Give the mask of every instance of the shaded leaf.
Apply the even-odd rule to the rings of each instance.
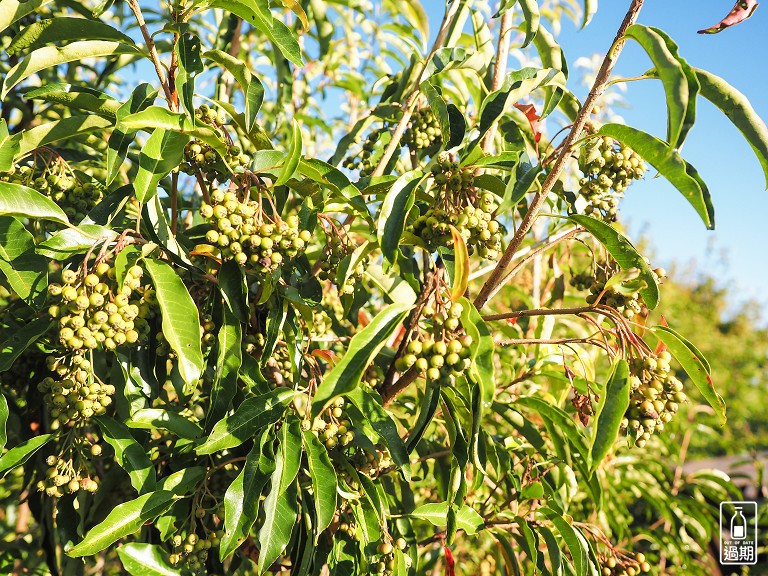
[[[158,545],[135,542],[131,542],[120,547],[117,552],[124,569],[132,576],[177,576],[180,574],[188,574],[187,570],[180,572],[179,569],[171,565],[164,550]]]
[[[52,434],[45,434],[37,436],[25,441],[10,449],[0,457],[0,478],[4,477],[8,472],[16,467],[24,464],[34,453],[51,439]]]
[[[121,422],[107,416],[97,417],[97,422],[102,432],[103,438],[114,449],[116,462],[128,473],[133,487],[139,494],[155,490],[156,480],[155,469],[144,449],[135,439],[128,428]]]
[[[464,296],[467,290],[469,278],[469,255],[465,240],[459,231],[451,224],[450,228],[453,240],[454,262],[453,284],[451,290],[451,300],[455,302]]]
[[[202,434],[202,430],[199,426],[178,413],[167,410],[156,408],[142,408],[133,413],[126,423],[129,428],[148,429],[157,429],[169,431],[181,438],[194,439],[198,437]]]
[[[385,197],[377,220],[377,238],[384,257],[388,262],[392,263],[396,261],[401,238],[405,227],[405,218],[412,207],[415,199],[416,189],[424,175],[418,171],[411,171],[399,176]]]
[[[23,51],[33,49],[49,44],[85,39],[94,40],[113,40],[129,45],[135,44],[131,38],[108,24],[94,19],[67,17],[57,15],[55,18],[40,20],[22,28],[21,32],[16,36],[5,51],[10,55]]]
[[[590,449],[591,461],[591,471],[595,470],[609,452],[619,433],[621,422],[629,406],[630,398],[629,366],[625,360],[619,360],[614,366],[612,373],[605,387],[595,412],[597,422],[593,430]]]

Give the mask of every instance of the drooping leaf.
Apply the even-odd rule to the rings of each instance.
[[[185,285],[174,269],[167,263],[152,259],[147,259],[143,262],[152,279],[162,314],[162,332],[172,350],[177,354],[179,371],[188,388],[192,389],[200,378],[204,365],[201,347],[198,310]]]
[[[410,514],[411,517],[429,521],[432,524],[437,527],[446,526],[449,506],[447,502],[441,503],[430,503],[421,505],[414,509]],[[482,517],[471,507],[465,505],[458,509],[456,516],[456,524],[457,528],[462,530],[468,535],[476,534],[479,529],[483,526],[484,522]]]
[[[618,124],[606,124],[600,128],[599,133],[612,137],[635,150],[644,160],[648,162],[678,190],[694,208],[708,228],[714,229],[714,212],[709,191],[697,171],[666,143],[656,137],[634,128]]]
[[[0,3],[0,30],[5,30],[13,24],[25,16],[34,12],[43,6],[51,2],[53,0],[2,0]]]
[[[176,80],[177,88],[181,96],[181,100],[185,109],[190,116],[194,116],[194,105],[193,101],[195,81],[196,76],[204,71],[204,67],[201,55],[201,42],[197,35],[190,33],[182,33],[179,38],[175,48],[178,55],[178,72]]]
[[[9,70],[4,80],[0,98],[5,99],[10,90],[19,83],[30,76],[44,69],[74,61],[81,61],[87,58],[95,58],[125,54],[142,55],[141,51],[133,45],[122,42],[97,40],[85,40],[73,42],[63,47],[51,46],[40,48],[30,53]]]
[[[142,408],[133,413],[126,423],[129,428],[147,429],[148,430],[155,429],[166,430],[171,432],[180,438],[193,439],[199,437],[202,433],[201,427],[180,414],[172,411],[158,408]]]
[[[462,298],[466,292],[468,286],[469,276],[469,255],[465,240],[459,231],[451,224],[450,228],[453,240],[454,262],[453,284],[451,290],[451,300],[455,302]]]
[[[76,136],[96,131],[103,131],[114,123],[109,119],[95,115],[77,115],[42,124],[16,134],[13,138],[18,144],[18,149],[15,157],[16,161],[27,155],[34,150],[40,147]]]
[[[165,490],[159,490],[142,495],[135,499],[118,505],[111,511],[103,521],[91,529],[80,543],[66,551],[67,555],[71,557],[91,556],[103,550],[118,540],[137,532],[145,523],[153,520],[170,509],[177,496],[172,492]]]
[[[136,542],[132,542],[119,547],[117,552],[124,569],[132,576],[177,576],[181,573],[178,568],[171,565],[164,550],[158,545]],[[183,575],[186,571],[181,572]]]
[[[588,572],[589,564],[587,544],[574,527],[570,524],[559,514],[555,511],[548,508],[543,508],[541,512],[545,517],[551,521],[565,542],[571,555],[575,570],[576,576],[587,576]]]
[[[128,428],[121,422],[107,416],[96,418],[104,439],[114,449],[116,462],[128,473],[133,487],[140,494],[155,490],[156,476],[154,467],[144,449],[135,439]]]
[[[264,519],[258,534],[258,540],[260,548],[258,566],[260,573],[266,571],[285,550],[290,541],[293,528],[297,520],[297,494],[296,485],[292,482],[282,493],[279,489],[284,472],[285,462],[280,451],[276,455],[275,469],[272,475],[270,490],[263,503]]]
[[[754,151],[763,169],[766,180],[766,185],[768,189],[768,127],[752,106],[747,97],[721,78],[702,69],[694,69],[696,75],[700,84],[701,95],[718,107],[741,132]]]
[[[640,271],[640,277],[645,283],[645,287],[639,291],[647,307],[652,310],[656,308],[660,298],[658,285],[649,266],[628,239],[609,224],[590,216],[582,215],[572,215],[570,219],[590,232],[606,249],[616,261],[622,270],[636,269]]]
[[[260,429],[277,421],[295,394],[292,389],[278,388],[267,393],[245,400],[232,415],[225,418],[217,423],[204,443],[195,450],[200,455],[211,454],[218,451],[237,446],[251,438]]]
[[[312,413],[315,418],[334,397],[351,392],[357,387],[364,372],[367,367],[394,331],[402,322],[410,308],[411,304],[395,303],[385,308],[364,328],[352,337],[346,352],[342,359],[337,363],[325,377],[318,388],[312,403]]]
[[[616,364],[602,394],[595,413],[597,422],[593,429],[591,441],[591,470],[595,470],[609,452],[619,433],[621,422],[629,406],[630,398],[629,366],[625,360],[619,360]]]
[[[57,17],[37,21],[26,27],[16,36],[5,51],[10,55],[27,50],[31,50],[49,44],[79,40],[86,38],[90,40],[113,40],[130,46],[134,44],[131,38],[113,27],[99,20],[73,17],[55,16]]]
[[[700,34],[716,34],[730,27],[740,23],[751,17],[758,6],[758,0],[737,0],[734,6],[727,16],[719,23],[711,27],[697,31]]]
[[[0,372],[10,369],[17,358],[35,341],[48,330],[51,325],[51,320],[47,317],[42,317],[34,320],[17,329],[4,331],[3,337],[0,341]]]
[[[12,137],[9,132],[7,123],[5,119],[0,119],[0,172],[8,172],[14,167],[14,159],[18,154],[20,145],[18,141]]]
[[[25,463],[32,455],[52,438],[52,434],[44,434],[39,436],[36,436],[13,447],[0,457],[0,478],[4,477],[9,471]]]
[[[153,197],[157,192],[158,185],[161,180],[180,165],[184,157],[184,147],[190,137],[179,132],[155,129],[150,137],[140,150],[138,171],[133,182],[136,199],[143,204]]]
[[[218,422],[227,412],[237,391],[238,372],[242,363],[242,331],[240,323],[229,310],[224,309],[223,314],[223,322],[217,337],[217,343],[216,370],[214,376],[214,380],[210,393],[210,402],[206,417],[206,423]]]
[[[525,38],[521,47],[526,47],[534,38],[539,30],[540,18],[540,13],[538,4],[538,0],[518,0],[525,19]]]
[[[704,398],[714,410],[722,425],[726,422],[726,410],[724,400],[717,392],[704,360],[702,360],[700,352],[688,345],[687,341],[678,336],[673,330],[663,326],[655,326],[652,333],[666,345],[670,353],[677,360]]]
[[[292,126],[292,139],[288,150],[286,159],[275,183],[276,186],[283,185],[294,175],[298,166],[302,154],[303,146],[300,124],[294,118]]]
[[[425,81],[420,85],[420,90],[426,97],[432,111],[440,126],[443,141],[448,142],[452,139],[451,120],[446,102],[437,88],[429,82]]]
[[[303,431],[303,440],[308,462],[314,495],[315,521],[314,531],[316,543],[321,533],[330,525],[336,511],[337,501],[337,478],[335,470],[329,458],[326,448],[311,431]]]
[[[418,171],[410,171],[400,176],[395,182],[383,201],[377,223],[377,238],[384,257],[389,263],[394,263],[404,228],[406,216],[414,204],[416,189],[424,175]]]
[[[481,397],[483,409],[487,409],[491,407],[496,390],[494,364],[494,357],[495,347],[492,334],[479,312],[468,299],[459,300],[462,306],[461,322],[466,332],[473,340],[471,347],[471,364],[469,370],[469,378],[481,388]]]

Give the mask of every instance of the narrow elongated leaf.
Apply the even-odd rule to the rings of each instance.
[[[119,101],[104,93],[94,89],[62,83],[55,83],[27,91],[23,94],[26,99],[31,99],[59,103],[71,109],[81,110],[94,113],[111,120],[116,119],[116,114],[121,105]]]
[[[401,175],[395,182],[383,201],[377,223],[377,236],[384,258],[391,263],[395,263],[397,252],[405,225],[405,219],[414,202],[416,189],[424,175],[416,170]]]
[[[583,456],[586,451],[585,438],[581,429],[577,428],[575,423],[569,415],[561,409],[540,398],[532,396],[518,398],[517,405],[525,406],[534,410],[544,417],[552,421],[558,428],[570,441],[573,447]]]
[[[740,92],[720,77],[700,69],[694,69],[696,75],[700,84],[701,95],[718,107],[741,132],[754,151],[763,169],[766,180],[766,185],[768,189],[768,126],[757,113],[745,95]]]
[[[750,17],[758,7],[758,0],[737,0],[734,6],[724,19],[717,24],[708,28],[697,31],[700,34],[716,34],[730,27],[741,23]]]
[[[177,576],[180,574],[179,569],[171,565],[164,550],[158,545],[136,542],[132,542],[119,547],[117,552],[124,569],[132,576]]]
[[[130,37],[109,25],[98,20],[92,19],[57,16],[58,17],[37,21],[26,27],[15,37],[6,51],[9,55],[51,44],[79,40],[86,38],[90,40],[114,40],[130,46],[135,44]]]
[[[243,468],[227,490],[224,499],[224,523],[225,533],[221,540],[219,555],[222,560],[228,557],[246,540],[254,523],[258,516],[261,495],[274,469],[274,463],[261,452],[261,447],[257,441],[247,456]]]
[[[646,305],[652,310],[658,306],[660,296],[659,288],[650,268],[647,263],[628,239],[609,224],[590,216],[582,215],[572,215],[570,219],[587,230],[603,245],[623,270],[636,269],[640,271],[640,276],[646,285],[640,292]]]
[[[240,86],[245,98],[245,107],[243,117],[245,123],[244,127],[249,134],[257,128],[256,122],[257,114],[263,102],[264,94],[264,87],[260,80],[252,75],[248,67],[243,61],[220,50],[212,50],[203,54],[204,58],[209,59],[230,72]]]
[[[432,111],[440,126],[443,142],[449,142],[452,138],[451,125],[451,121],[447,105],[440,92],[432,83],[424,81],[420,87],[421,92],[425,95]]]
[[[68,218],[61,208],[52,200],[33,189],[17,184],[5,182],[0,182],[0,215],[6,215],[26,218],[48,220],[64,224],[68,224]]]
[[[118,125],[109,136],[106,158],[107,175],[106,184],[111,184],[119,172],[123,161],[126,157],[128,148],[136,135],[136,130],[125,130]],[[135,88],[129,98],[116,112],[116,118],[119,122],[126,117],[145,109],[152,104],[158,92],[147,83],[142,83]]]
[[[398,432],[397,426],[392,418],[382,405],[379,396],[361,388],[356,388],[347,395],[348,399],[356,406],[361,413],[371,424],[376,433],[380,435],[389,449],[393,462],[401,469],[406,480],[410,479],[410,464],[408,452]]]
[[[51,2],[53,0],[2,0],[0,3],[0,30],[5,30],[13,24],[25,16],[34,12],[43,6]]]
[[[362,330],[353,336],[344,357],[333,367],[323,380],[314,397],[312,407],[312,413],[315,418],[334,397],[350,392],[357,387],[364,371],[394,331],[402,322],[411,307],[409,304],[395,303],[385,308]]]
[[[589,23],[598,9],[598,0],[584,0],[583,18],[582,23],[582,28],[585,28]]]
[[[292,126],[292,137],[289,149],[288,148],[287,156],[276,181],[274,185],[284,185],[295,173],[301,157],[303,146],[300,124],[294,118]]]
[[[654,335],[665,344],[672,355],[679,363],[705,399],[714,410],[722,425],[726,422],[726,407],[723,399],[717,392],[706,365],[702,360],[700,352],[694,348],[688,346],[685,340],[681,339],[674,331],[662,326],[655,326],[653,330]]]
[[[193,439],[199,437],[202,433],[202,429],[197,425],[178,413],[167,410],[155,408],[144,408],[135,412],[126,422],[128,428],[149,429],[147,430],[156,429],[167,430],[182,438]]]
[[[14,163],[14,158],[18,155],[19,147],[18,141],[12,138],[9,132],[6,120],[4,119],[0,119],[0,172],[6,172],[12,170]]]
[[[464,329],[473,339],[471,347],[471,364],[469,370],[469,377],[481,390],[482,408],[487,409],[491,407],[496,389],[495,381],[494,360],[495,347],[492,334],[479,312],[469,300],[464,299],[459,301],[462,305],[462,313],[461,318]]]
[[[200,337],[200,327],[197,307],[188,292],[185,285],[174,269],[167,263],[151,259],[145,259],[144,264],[152,279],[162,313],[162,329],[164,337],[177,355],[179,372],[190,390],[195,386],[201,375],[204,366]]]
[[[519,3],[524,15],[525,21],[525,38],[522,47],[526,47],[534,38],[539,30],[540,18],[540,13],[538,4],[538,0],[518,0]]]
[[[452,224],[450,227],[453,239],[454,261],[454,265],[453,284],[451,290],[451,300],[455,302],[462,298],[466,292],[469,278],[469,255],[466,243],[463,237]]]
[[[128,428],[121,422],[107,416],[96,418],[105,441],[112,446],[115,453],[115,461],[128,473],[132,485],[139,494],[155,490],[156,480],[155,470],[144,449],[135,439]]]
[[[157,187],[161,179],[168,175],[173,169],[177,168],[184,158],[184,147],[190,138],[185,134],[178,132],[155,129],[150,137],[142,148],[139,155],[139,168],[133,183],[136,197],[139,202],[144,203],[157,193]]]
[[[326,448],[312,432],[303,430],[303,441],[307,456],[314,495],[315,519],[314,533],[316,543],[320,535],[330,524],[336,511],[337,501],[337,478],[335,470],[329,458]]]
[[[9,471],[25,463],[34,453],[51,439],[52,434],[46,434],[34,437],[10,449],[0,457],[0,478],[4,477]]]
[[[145,523],[153,520],[168,510],[176,498],[174,492],[159,490],[142,495],[135,499],[116,506],[101,523],[91,529],[80,543],[66,551],[67,555],[71,557],[91,556],[103,550],[118,540],[137,532]]]
[[[439,527],[446,526],[447,522],[449,505],[446,501],[442,503],[430,503],[419,506],[410,513],[411,517],[428,521],[435,526]],[[462,530],[469,535],[475,534],[484,524],[483,518],[471,507],[465,505],[458,509],[456,516],[456,527]]]
[[[4,395],[0,394],[0,453],[3,449],[7,441],[7,423],[9,415],[9,410],[7,401]]]
[[[668,116],[667,141],[673,149],[679,148],[692,124],[688,110],[691,106],[695,107],[695,91],[692,93],[685,67],[690,71],[690,66],[677,55],[677,47],[674,43],[670,46],[666,40],[665,35],[660,34],[659,30],[639,24],[634,24],[627,29],[626,36],[637,41],[647,53],[651,59],[664,87],[667,102]],[[696,83],[695,89],[699,88]]]
[[[30,76],[44,69],[75,61],[81,61],[87,58],[95,58],[125,54],[142,55],[141,51],[133,45],[121,42],[97,40],[87,40],[74,42],[63,47],[51,46],[40,48],[30,53],[10,69],[4,80],[0,98],[4,99],[12,88]]]
[[[206,415],[206,424],[218,422],[228,411],[237,389],[238,372],[242,363],[242,330],[239,322],[230,311],[225,309],[223,313],[223,324],[220,329],[217,339],[217,349],[216,370],[214,376],[214,381],[210,394],[210,406]]]
[[[666,143],[656,137],[634,128],[618,124],[606,124],[600,128],[599,133],[612,137],[635,150],[644,160],[648,162],[678,190],[694,208],[708,228],[714,229],[714,212],[709,191],[697,171]]]
[[[38,245],[36,249],[37,253],[48,258],[58,260],[64,260],[76,254],[82,254],[91,249],[97,242],[114,240],[119,234],[113,230],[97,224],[81,224],[76,228],[68,228],[59,231],[52,235],[46,240]]]
[[[288,418],[283,424],[280,430],[279,443],[279,448],[283,462],[283,470],[278,489],[282,494],[293,482],[297,476],[301,466],[303,443],[302,432],[300,422],[297,418]]]
[[[170,491],[179,496],[184,496],[195,490],[196,486],[205,476],[208,469],[202,466],[193,466],[178,471],[158,481],[157,485],[157,489],[163,491]]]
[[[629,406],[630,398],[629,367],[625,360],[619,360],[615,365],[612,373],[606,385],[597,407],[595,415],[597,422],[593,430],[590,449],[591,459],[591,471],[595,470],[609,452],[619,433],[621,422]]]
[[[0,342],[0,372],[8,370],[19,356],[34,342],[50,328],[51,324],[51,320],[47,317],[42,317],[34,320],[17,329],[4,331],[3,338]]]
[[[562,516],[553,510],[545,508],[541,511],[554,525],[566,544],[571,555],[575,570],[577,576],[586,576],[588,573],[589,564],[587,544],[577,533],[575,528],[570,525]]]
[[[176,47],[178,58],[179,67],[176,81],[178,90],[181,95],[181,100],[187,112],[190,116],[194,116],[194,105],[193,100],[195,81],[196,76],[203,72],[204,68],[201,55],[201,42],[197,35],[190,33],[185,33],[180,35]]]
[[[209,454],[239,445],[251,438],[261,428],[277,421],[295,394],[293,390],[282,388],[278,388],[262,395],[244,401],[232,415],[218,422],[205,442],[195,450],[200,455]]]
[[[31,128],[18,134],[13,137],[18,144],[18,149],[15,159],[20,159],[39,147],[70,138],[77,135],[103,130],[113,125],[113,122],[109,119],[94,115],[78,115],[65,118]]]
[[[258,539],[260,550],[258,561],[258,568],[262,573],[270,567],[285,550],[291,539],[292,531],[297,519],[297,492],[295,484],[290,484],[286,490],[281,492],[279,488],[284,471],[285,462],[283,461],[281,451],[276,454],[276,466],[271,478],[271,488],[263,503],[264,521],[258,533]]]

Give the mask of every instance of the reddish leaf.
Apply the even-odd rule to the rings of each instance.
[[[318,357],[322,359],[332,366],[335,366],[336,362],[336,355],[330,350],[319,349],[315,349],[310,353],[314,356]]]
[[[540,141],[542,134],[539,121],[541,117],[537,113],[533,104],[515,104],[514,106],[525,114],[529,122],[537,144]]]
[[[362,309],[358,311],[358,325],[360,328],[364,328],[366,326],[370,323],[370,316]]]
[[[660,340],[659,341],[653,353],[657,356],[666,350],[667,348],[666,344]],[[669,326],[664,316],[662,314],[660,317],[660,325],[668,328]]]
[[[455,567],[454,569],[455,563],[450,549],[448,546],[444,546],[444,551],[446,563],[446,569],[445,576],[455,576]]]
[[[758,6],[757,0],[738,0],[734,7],[726,17],[719,23],[715,26],[698,31],[699,34],[715,34],[742,22],[751,16]]]

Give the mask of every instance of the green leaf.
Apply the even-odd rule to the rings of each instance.
[[[49,263],[46,258],[30,250],[16,258],[12,263],[0,258],[0,270],[6,278],[12,289],[25,301],[33,307],[45,300],[45,296],[47,292]]]
[[[42,317],[34,320],[17,329],[11,330],[5,330],[4,338],[0,342],[0,372],[9,370],[17,358],[34,342],[41,336],[47,332],[51,325],[51,321],[49,317]]]
[[[469,376],[473,382],[481,388],[481,397],[483,409],[491,408],[496,389],[495,380],[494,359],[495,347],[492,334],[476,307],[467,298],[459,301],[462,305],[462,313],[461,317],[462,325],[468,335],[472,336],[473,342],[471,346],[471,364],[469,370]]]
[[[383,201],[377,223],[377,236],[384,258],[391,263],[395,262],[405,224],[405,219],[415,200],[415,192],[424,175],[418,171],[410,171],[400,176],[395,182]]]
[[[582,23],[582,28],[584,28],[589,24],[593,17],[596,13],[598,9],[598,0],[584,0],[583,18]]]
[[[288,489],[289,485],[293,483],[297,476],[301,466],[303,446],[302,437],[302,432],[300,422],[297,418],[290,418],[284,421],[280,430],[279,441],[279,448],[284,465],[279,487],[281,493]]]
[[[714,229],[714,212],[709,191],[706,185],[700,177],[694,167],[687,162],[665,142],[649,134],[631,127],[618,124],[606,124],[600,128],[599,133],[616,139],[635,150],[644,160],[648,162],[678,190],[694,208],[708,228]]]
[[[155,408],[145,408],[137,410],[126,422],[126,425],[130,428],[146,429],[148,430],[157,429],[170,431],[180,438],[193,439],[198,438],[202,433],[200,426],[192,422],[185,417],[175,412],[167,410]]]
[[[449,505],[446,501],[442,503],[430,503],[419,506],[408,515],[414,518],[425,520],[438,527],[446,526]],[[464,504],[457,512],[456,521],[457,528],[462,530],[468,535],[472,535],[482,528],[484,524],[483,518],[472,508]]]
[[[276,186],[285,185],[295,173],[299,163],[303,149],[303,145],[300,124],[294,119],[292,125],[292,137],[285,161],[282,166],[281,170],[275,183]]]
[[[0,259],[10,263],[16,258],[35,247],[34,238],[21,222],[10,216],[0,216]]]
[[[364,328],[352,337],[345,355],[331,370],[325,377],[319,387],[313,400],[312,409],[312,417],[317,417],[332,399],[338,396],[352,391],[357,387],[366,368],[375,357],[395,330],[402,322],[410,309],[411,304],[394,303],[385,308]]]
[[[589,562],[587,544],[577,531],[558,513],[548,508],[542,508],[541,513],[552,522],[565,542],[571,555],[576,573],[576,576],[585,576],[588,574]]]
[[[430,107],[441,128],[443,142],[448,142],[452,139],[451,120],[447,105],[438,88],[426,81],[421,83],[420,90],[426,97]]]
[[[0,31],[4,31],[13,24],[25,16],[36,11],[41,7],[51,2],[53,0],[2,0],[0,3]]]
[[[645,287],[641,289],[640,293],[649,309],[654,310],[658,305],[660,296],[658,284],[648,264],[628,239],[609,224],[590,216],[582,215],[571,215],[570,219],[590,232],[606,249],[616,261],[622,270],[636,269],[640,271],[640,277],[645,283]]]
[[[179,496],[183,496],[193,491],[197,485],[206,475],[208,468],[201,466],[193,466],[178,471],[158,481],[157,486],[157,490],[170,491]]]
[[[690,73],[690,67],[687,62],[679,57],[676,44],[657,29],[638,24],[634,24],[627,29],[625,35],[637,41],[650,57],[665,89],[668,112],[667,141],[673,149],[680,147],[692,125],[695,118],[695,99],[698,86],[694,75],[692,75],[694,85],[690,84],[686,69]]]
[[[61,104],[71,109],[81,110],[95,113],[112,121],[116,119],[116,114],[121,105],[121,103],[105,93],[91,88],[75,86],[64,83],[54,83],[24,92],[24,98],[56,103]]]
[[[7,401],[4,395],[0,394],[0,451],[2,451],[6,444],[7,440],[7,423],[9,415],[9,409]]]
[[[619,433],[621,422],[629,406],[630,399],[629,367],[626,361],[622,359],[617,361],[614,365],[612,373],[606,385],[597,407],[595,415],[597,422],[593,429],[590,448],[591,460],[590,470],[593,471],[598,467],[610,450]]]
[[[693,69],[700,83],[701,95],[718,107],[741,132],[754,151],[763,169],[766,180],[766,185],[768,189],[768,127],[752,106],[747,97],[721,78],[704,70]]]
[[[95,115],[77,115],[47,123],[26,130],[12,137],[19,145],[15,159],[18,160],[38,148],[44,146],[79,135],[97,131],[103,131],[114,124],[111,120]]]
[[[206,424],[217,422],[228,412],[237,390],[238,373],[242,363],[242,331],[240,323],[228,309],[223,310],[223,322],[217,337],[217,353],[214,380],[210,393],[209,409],[206,414]]]
[[[314,531],[316,544],[319,539],[320,534],[329,526],[336,512],[337,502],[337,478],[335,470],[331,462],[325,447],[311,431],[302,431],[303,439],[307,457],[314,496],[315,520]]]
[[[264,89],[263,85],[259,79],[252,76],[247,64],[235,57],[227,53],[220,50],[211,50],[203,54],[204,58],[211,60],[231,73],[239,85],[244,95],[245,102],[244,115],[245,129],[249,134],[255,129],[257,114],[263,102],[264,94]]]
[[[170,509],[177,496],[171,491],[159,490],[142,495],[135,499],[118,505],[111,511],[103,521],[89,531],[80,543],[66,551],[67,555],[71,557],[91,556],[105,549],[118,540],[137,532],[145,523],[153,520]]]
[[[4,80],[0,99],[5,99],[12,88],[30,76],[42,70],[70,62],[83,60],[89,58],[95,58],[125,54],[142,55],[141,51],[134,46],[121,42],[97,40],[87,40],[74,42],[63,47],[51,46],[37,49],[25,57],[9,70]]]
[[[118,125],[111,134],[108,141],[108,148],[106,154],[106,163],[107,173],[106,184],[110,185],[118,174],[122,164],[126,157],[128,148],[135,137],[136,131],[123,129]],[[135,88],[129,98],[116,112],[116,119],[120,121],[129,116],[145,109],[153,103],[158,92],[147,83],[142,83]]]
[[[294,397],[295,393],[292,389],[278,388],[262,395],[245,400],[232,415],[225,418],[216,424],[206,441],[196,449],[198,455],[212,454],[219,451],[237,446],[250,439],[260,429],[277,421],[280,417],[288,404]]]
[[[97,417],[97,421],[105,441],[114,449],[116,462],[128,473],[133,487],[139,494],[155,490],[156,480],[155,469],[144,449],[135,439],[128,428],[121,422],[107,416]]]
[[[518,0],[524,15],[526,25],[525,28],[525,39],[521,47],[526,47],[535,37],[538,31],[540,22],[540,13],[538,4],[538,0]]]
[[[518,398],[516,405],[527,407],[534,410],[540,415],[552,421],[562,434],[566,436],[579,454],[584,455],[586,452],[585,439],[581,429],[576,427],[575,423],[568,414],[558,407],[540,398],[532,396]]]
[[[159,129],[155,129],[150,137],[140,151],[138,171],[133,182],[136,198],[139,202],[144,203],[157,193],[159,181],[180,165],[184,157],[184,147],[189,138],[186,134]]]
[[[410,462],[408,452],[398,432],[396,424],[386,409],[382,406],[380,397],[376,394],[360,388],[356,389],[347,394],[348,399],[353,403],[384,441],[390,452],[393,462],[401,469],[406,480],[410,479]]]
[[[30,188],[17,184],[0,181],[0,215],[7,215],[26,218],[48,220],[68,225],[68,218],[61,208],[49,198]]]
[[[179,569],[171,565],[162,546],[136,542],[132,542],[119,547],[117,552],[124,569],[132,576],[176,576],[187,573],[186,571],[180,572]]]
[[[35,22],[23,28],[21,32],[16,36],[6,50],[7,54],[11,55],[23,51],[33,49],[50,44],[78,40],[86,38],[90,40],[113,40],[129,45],[135,44],[131,38],[118,30],[99,20],[82,18],[57,16],[56,17]]]
[[[274,465],[261,451],[261,447],[257,441],[247,456],[241,471],[226,491],[224,498],[224,523],[225,533],[221,540],[219,553],[222,561],[234,552],[247,538],[254,523],[258,517],[261,494],[268,481]]]
[[[162,315],[162,332],[172,350],[177,354],[179,371],[189,390],[193,389],[200,378],[204,364],[201,347],[198,309],[181,279],[170,265],[159,260],[147,259],[143,263],[152,278]]]
[[[453,225],[450,225],[453,241],[454,265],[453,284],[451,290],[451,300],[455,302],[462,298],[466,292],[468,286],[469,276],[469,256],[467,247],[463,237]]]
[[[194,105],[193,101],[195,80],[196,76],[204,71],[204,67],[201,56],[201,42],[197,35],[190,33],[183,33],[179,37],[176,47],[178,58],[179,67],[176,82],[178,90],[181,95],[181,100],[187,112],[190,116],[194,116]]]
[[[0,119],[0,172],[8,172],[14,167],[14,158],[18,155],[19,149],[19,142],[10,136],[8,129],[7,123],[5,119]]]
[[[9,471],[23,464],[40,448],[44,445],[52,438],[52,434],[46,434],[37,436],[25,441],[10,449],[0,457],[0,478],[4,477]]]
[[[276,466],[271,478],[271,488],[263,503],[264,519],[258,534],[259,549],[258,568],[261,573],[265,572],[285,550],[291,539],[291,535],[297,519],[297,495],[296,484],[291,484],[283,493],[279,489],[284,472],[285,463],[283,459],[282,452],[278,451],[276,458]]]
[[[470,60],[477,54],[462,47],[444,47],[438,49],[429,61],[422,76],[422,81],[427,81],[436,75],[452,70],[470,67],[471,69]]]
[[[722,425],[726,423],[725,404],[723,399],[716,391],[708,369],[708,364],[699,351],[669,328],[662,326],[655,326],[653,330],[654,335],[665,344],[672,355],[679,363],[705,399],[714,410]]]
[[[119,234],[113,230],[97,224],[81,224],[75,228],[66,228],[55,233],[46,240],[38,245],[36,249],[37,253],[50,259],[59,260],[64,260],[76,254],[83,254],[92,248],[97,242],[114,240]]]

